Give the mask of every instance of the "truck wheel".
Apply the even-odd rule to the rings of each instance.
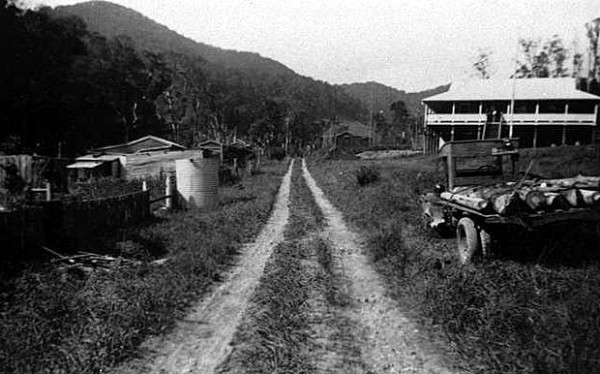
[[[471,218],[463,217],[458,222],[456,231],[459,256],[459,259],[462,264],[466,264],[471,262],[473,257],[481,250],[479,234],[475,224]]]
[[[492,237],[490,233],[484,229],[482,227],[479,232],[479,236],[481,245],[481,252],[483,257],[486,258],[492,253],[493,249],[492,241]]]

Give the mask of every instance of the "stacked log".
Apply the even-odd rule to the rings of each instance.
[[[492,200],[494,211],[502,215],[511,215],[520,212],[522,209],[522,205],[518,194],[514,192],[510,193],[504,193],[496,195],[491,198]]]
[[[581,190],[575,189],[577,188],[572,188],[561,192],[562,194],[565,198],[568,203],[573,207],[579,207],[584,206],[584,202],[583,197],[580,191]]]
[[[519,197],[531,211],[540,211],[545,207],[546,203],[546,198],[543,192],[534,189],[528,188],[521,188],[516,191]]]
[[[544,194],[546,198],[546,207],[550,210],[564,210],[570,208],[570,205],[564,196],[558,192],[546,192]]]
[[[452,201],[478,211],[484,211],[488,209],[490,203],[488,200],[475,196],[473,196],[448,192],[442,192],[440,196],[443,199],[447,200]]]
[[[600,207],[600,192],[598,191],[594,191],[582,189],[579,190],[582,196],[583,202],[584,200],[585,205],[595,207]]]
[[[491,186],[480,186],[458,187],[449,192],[445,192],[440,195],[442,199],[448,200],[483,213],[494,212],[503,215],[511,215],[523,212],[534,212],[538,213],[575,208],[589,207],[600,208],[600,177],[593,177],[578,175],[577,177],[560,179],[551,179],[532,181],[524,181],[518,184],[508,183]]]

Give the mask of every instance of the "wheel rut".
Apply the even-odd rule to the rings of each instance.
[[[114,373],[145,373],[176,374],[191,373],[206,374],[213,373],[215,369],[231,352],[230,342],[246,308],[249,300],[263,272],[265,264],[272,251],[283,239],[283,235],[289,216],[289,201],[291,174],[294,162],[292,161],[283,179],[269,220],[254,242],[243,248],[237,265],[224,277],[224,281],[216,287],[207,297],[194,307],[191,313],[177,325],[173,332],[163,337],[158,337],[149,340],[142,345],[142,350],[148,353],[144,357],[129,362],[118,368]]]
[[[340,311],[342,316],[351,322],[363,362],[368,369],[365,373],[453,373],[454,371],[445,363],[441,354],[437,353],[434,345],[424,340],[416,325],[403,315],[399,306],[386,295],[386,290],[379,277],[367,258],[361,238],[345,224],[342,214],[331,204],[310,174],[303,159],[302,165],[303,175],[327,223],[322,235],[331,249],[335,271],[343,286],[348,305]]]

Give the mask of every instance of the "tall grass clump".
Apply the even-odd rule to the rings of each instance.
[[[346,161],[310,163],[311,172],[331,200],[364,235],[375,267],[388,281],[390,295],[416,311],[413,316],[427,327],[433,337],[446,339],[461,363],[476,373],[600,373],[600,267],[594,258],[581,261],[551,261],[543,255],[525,260],[506,255],[472,266],[461,266],[457,260],[455,239],[444,239],[433,236],[424,228],[418,194],[432,188],[436,182],[443,182],[443,175],[437,174],[434,159],[425,157],[410,159],[378,162],[383,182],[361,188],[354,182],[352,171],[366,163],[362,161]],[[581,155],[552,150],[542,155],[536,174],[558,177],[571,176],[555,173],[559,164],[571,165],[566,155],[587,162],[574,171],[568,168],[562,170],[577,173],[595,168],[583,147]],[[577,244],[564,240],[556,251],[564,254],[577,252]],[[548,252],[543,248],[537,248],[543,253]]]
[[[108,268],[94,270],[76,267],[65,269],[51,264],[27,270],[19,277],[12,280],[0,294],[0,373],[96,373],[105,372],[117,363],[132,355],[141,341],[150,335],[161,333],[172,327],[175,320],[183,315],[192,302],[200,297],[211,283],[219,279],[220,272],[231,263],[240,246],[254,237],[267,220],[287,165],[281,162],[263,166],[265,172],[244,180],[243,187],[222,188],[219,193],[222,203],[214,211],[191,211],[174,213],[151,225],[139,228],[129,239],[137,245],[163,248],[168,261],[161,265],[152,263],[156,249],[148,248],[149,255],[138,257],[134,261],[126,258],[118,259]],[[115,247],[115,256],[124,253]]]
[[[357,183],[361,186],[365,186],[373,183],[378,181],[380,176],[379,171],[372,167],[362,166],[356,171],[356,175]]]

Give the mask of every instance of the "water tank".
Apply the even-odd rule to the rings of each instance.
[[[183,159],[175,160],[176,172],[176,182],[180,205],[184,208],[188,209],[208,207],[214,207],[218,202],[218,182],[219,158],[197,158],[187,159]]]

